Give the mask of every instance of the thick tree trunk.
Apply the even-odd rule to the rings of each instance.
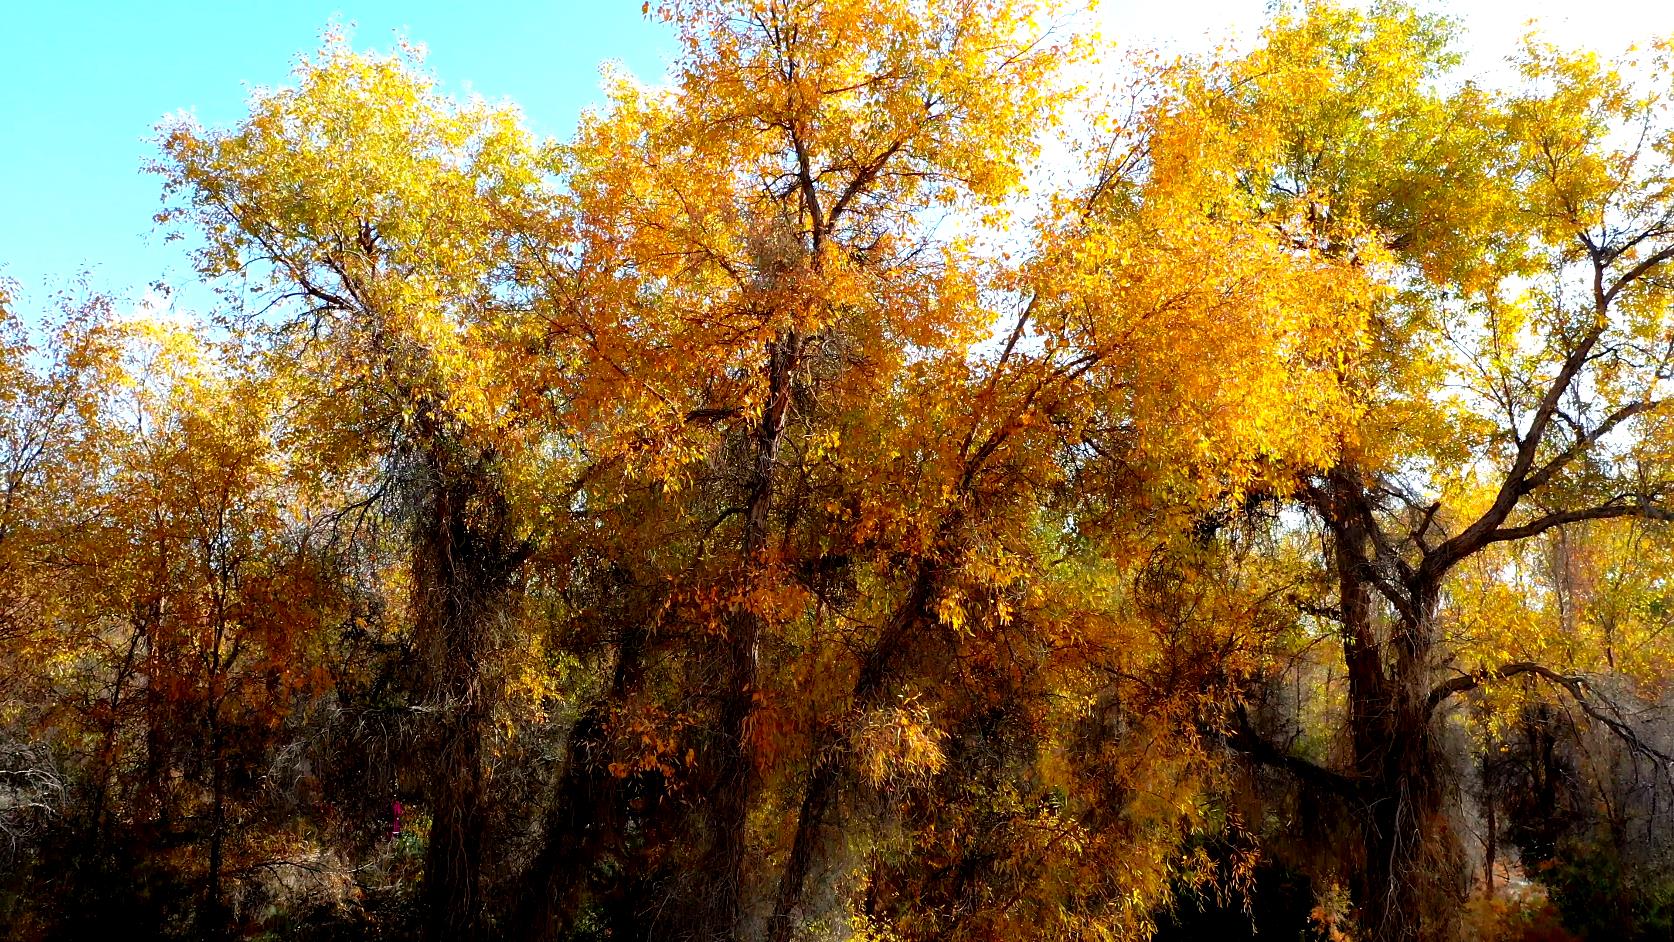
[[[1361,800],[1358,821],[1364,859],[1353,891],[1365,942],[1449,942],[1457,932],[1468,877],[1461,848],[1448,818],[1447,759],[1432,736],[1428,665],[1434,638],[1435,586],[1416,583],[1397,587],[1407,593],[1398,601],[1405,610],[1381,640],[1374,631],[1374,549],[1365,516],[1353,511],[1354,501],[1365,502],[1354,481],[1345,477],[1336,484],[1349,498],[1334,509],[1335,555],[1345,660],[1348,670],[1351,744]],[[1386,576],[1381,591],[1389,595],[1392,583]]]
[[[1365,857],[1357,899],[1367,942],[1449,942],[1457,933],[1468,878],[1463,852],[1449,817],[1448,762],[1432,734],[1426,664],[1431,629],[1427,622],[1399,624],[1384,651],[1380,669],[1352,686],[1356,768],[1365,802],[1359,820]],[[1361,650],[1357,661],[1373,656]],[[1421,613],[1431,609],[1420,602]]]
[[[482,766],[483,716],[479,706],[469,702],[450,708],[443,722],[431,791],[432,820],[423,884],[426,918],[423,935],[430,942],[476,939],[482,930],[480,889],[482,830],[484,821]]]
[[[798,815],[798,820],[790,855],[782,875],[768,932],[768,942],[787,942],[806,918],[804,908],[808,878],[819,856],[822,832],[840,783],[847,777],[847,763],[835,758],[824,762],[816,758]]]
[[[596,766],[595,754],[604,747],[603,734],[604,710],[597,705],[582,716],[570,734],[566,763],[553,805],[543,827],[544,840],[524,879],[524,892],[506,938],[523,942],[539,942],[560,938],[573,922],[588,871],[599,858],[604,832],[613,832],[614,804],[608,782]]]
[[[1423,714],[1397,710],[1384,725],[1387,740],[1378,755],[1362,757],[1373,767],[1364,779],[1365,804],[1360,823],[1366,857],[1362,883],[1357,894],[1365,936],[1370,942],[1447,942],[1456,936],[1468,878],[1462,849],[1449,820],[1447,786],[1442,770],[1446,760],[1433,741]]]
[[[504,609],[510,580],[527,552],[510,538],[508,508],[481,467],[460,473],[449,467],[440,455],[431,455],[432,502],[418,536],[415,583],[420,594],[419,633],[427,706],[437,714],[428,795],[432,819],[422,890],[425,916],[422,935],[429,942],[456,942],[480,937],[483,932],[480,887],[485,806],[484,740],[489,711],[481,667],[492,622]]]

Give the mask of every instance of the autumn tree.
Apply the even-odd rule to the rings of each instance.
[[[309,664],[330,592],[303,534],[284,509],[288,504],[270,436],[277,403],[261,383],[231,374],[226,356],[183,327],[116,315],[107,298],[67,296],[63,315],[47,322],[56,343],[50,355],[18,363],[6,416],[18,440],[31,443],[12,480],[10,583],[19,606],[7,615],[6,678],[28,686],[7,691],[7,724],[38,744],[55,783],[54,816],[34,834],[39,857],[23,856],[19,873],[57,872],[61,890],[17,914],[13,929],[27,936],[43,922],[65,932],[109,933],[117,920],[143,934],[175,921],[211,938],[228,934],[249,867],[288,843],[257,780],[294,707],[317,685]],[[46,771],[18,770],[41,784]]]
[[[585,125],[570,155],[584,279],[623,299],[615,318],[637,317],[641,348],[618,360],[624,386],[662,399],[678,435],[715,454],[716,470],[681,471],[711,478],[719,516],[707,525],[716,545],[731,544],[730,562],[702,546],[693,575],[726,582],[719,607],[687,615],[713,624],[713,735],[704,749],[701,839],[708,848],[699,935],[732,938],[745,919],[748,850],[762,767],[774,761],[762,751],[767,671],[761,657],[813,601],[792,580],[799,567],[820,564],[789,543],[809,524],[785,480],[841,440],[844,424],[876,422],[865,397],[888,396],[906,369],[908,345],[920,346],[930,369],[969,338],[977,317],[969,302],[979,276],[963,242],[935,237],[933,219],[1000,199],[1016,186],[1051,87],[1042,80],[1059,47],[1043,39],[1028,10],[1009,4],[678,4],[659,11],[680,29],[685,48],[670,91],[655,93],[621,82],[609,111]],[[799,895],[794,874],[784,892]]]
[[[355,500],[391,499],[410,530],[413,639],[419,657],[415,703],[434,719],[426,796],[432,820],[424,885],[428,939],[466,938],[480,929],[487,722],[494,705],[494,677],[486,669],[530,548],[527,524],[507,497],[506,470],[518,457],[520,407],[539,395],[509,390],[502,368],[521,296],[512,273],[519,255],[515,231],[503,221],[523,212],[541,180],[536,146],[508,107],[479,102],[459,105],[436,93],[408,50],[397,56],[357,56],[334,38],[317,58],[299,65],[296,87],[256,93],[248,118],[228,130],[205,130],[184,119],[164,126],[160,170],[175,201],[168,215],[196,223],[206,240],[197,260],[203,275],[253,299],[239,323],[267,338],[267,362],[300,403],[287,442],[331,478],[361,492]]]
[[[1570,672],[1582,664],[1519,658],[1493,619],[1464,634],[1475,579],[1504,580],[1506,549],[1588,521],[1664,517],[1667,486],[1659,392],[1668,353],[1665,267],[1674,256],[1669,240],[1667,74],[1659,56],[1637,82],[1596,59],[1533,43],[1515,62],[1523,86],[1501,93],[1455,82],[1446,23],[1396,6],[1360,13],[1312,5],[1275,21],[1252,56],[1211,71],[1191,97],[1196,121],[1245,142],[1226,169],[1295,241],[1376,271],[1386,284],[1363,354],[1344,364],[1341,380],[1365,408],[1324,471],[1301,475],[1295,498],[1324,544],[1317,581],[1296,593],[1302,611],[1339,641],[1348,676],[1343,719],[1348,745],[1339,765],[1328,767],[1266,744],[1246,724],[1233,741],[1254,758],[1290,769],[1350,802],[1364,838],[1356,894],[1362,928],[1373,939],[1446,938],[1453,931],[1464,886],[1460,845],[1447,820],[1454,793],[1439,735],[1454,697],[1516,678],[1540,677],[1587,709],[1601,711],[1596,690]]]
[[[82,518],[77,505],[78,483],[96,460],[97,420],[118,347],[110,331],[111,301],[79,286],[56,297],[45,310],[28,308],[16,285],[0,279],[0,500],[0,711],[8,802],[0,814],[0,826],[14,843],[40,832],[63,807],[72,787],[52,753],[49,718],[57,690],[42,665],[60,663],[58,609],[65,599],[59,543]]]
[[[148,839],[157,847],[182,842],[200,852],[180,869],[194,882],[193,909],[205,937],[220,937],[232,931],[233,879],[273,836],[240,820],[261,807],[255,777],[289,715],[320,683],[311,655],[333,595],[305,530],[287,518],[283,470],[272,449],[276,401],[261,380],[227,375],[218,353],[178,326],[135,324],[124,329],[124,382],[104,410],[102,444],[106,465],[80,533],[61,549],[73,559],[98,559],[100,564],[70,578],[82,597],[66,615],[101,629],[83,642],[94,646],[90,726],[106,725],[95,788],[118,790],[96,801],[95,808],[130,816],[130,827],[160,829]],[[94,832],[111,825],[94,818]]]
[[[695,834],[709,856],[675,864],[676,880],[697,881],[704,936],[730,936],[760,918],[775,939],[809,925],[845,864],[831,856],[831,835],[866,826],[865,795],[940,768],[943,730],[1003,707],[1004,694],[943,697],[937,689],[963,661],[1022,676],[1042,668],[1039,650],[1109,651],[1123,642],[1079,640],[1052,622],[1087,616],[1120,635],[1124,621],[1032,603],[1083,578],[1073,567],[1054,567],[1071,501],[1043,518],[1041,505],[1078,483],[1139,506],[1127,467],[1141,464],[1161,503],[1214,503],[1248,486],[1266,458],[1321,455],[1340,396],[1307,379],[1353,338],[1328,300],[1352,307],[1358,275],[1322,256],[1299,266],[1286,239],[1179,211],[1197,198],[1193,180],[1148,175],[1147,143],[1167,115],[1159,107],[1088,150],[1087,181],[1055,201],[1028,270],[968,239],[936,237],[937,217],[1006,195],[1029,156],[1023,128],[1058,49],[1029,32],[1023,10],[953,8],[913,22],[893,6],[674,7],[689,44],[672,93],[659,96],[625,82],[611,111],[586,127],[570,155],[581,245],[562,272],[584,286],[588,337],[620,338],[619,318],[633,317],[639,346],[594,348],[618,369],[618,393],[664,417],[668,437],[703,456],[677,474],[683,501],[645,575],[666,581],[652,634],[625,634],[614,666],[613,707],[592,713],[572,738],[571,760],[605,764],[594,724],[632,717],[634,692],[654,702],[643,661],[655,651],[691,650],[687,668],[663,677],[676,704],[650,715],[711,724],[687,740],[658,731],[608,764],[643,798],[685,781],[703,797]],[[534,932],[553,931],[573,917],[593,854],[606,854],[611,786],[571,767],[531,886]],[[1179,354],[1200,345],[1222,351],[1202,372],[1177,369]],[[788,811],[789,832],[752,832],[751,813]],[[1124,883],[1106,919],[1143,923]],[[744,868],[746,846],[783,865]],[[1034,753],[1005,775],[1033,774]],[[716,698],[692,711],[691,688]],[[915,747],[878,752],[891,735]],[[662,856],[618,865],[644,870]]]
[[[44,523],[51,517],[52,485],[68,477],[64,469],[82,455],[77,445],[84,441],[98,411],[100,394],[115,352],[109,331],[110,301],[97,295],[67,295],[59,299],[58,311],[41,328],[31,332],[14,309],[15,286],[0,281],[0,401],[4,406],[4,425],[0,427],[0,453],[4,462],[4,490],[0,509],[0,602],[6,617],[8,651],[27,658],[35,650],[29,646],[31,629],[44,627],[32,601],[38,600],[29,570],[40,561],[40,544],[51,536]]]

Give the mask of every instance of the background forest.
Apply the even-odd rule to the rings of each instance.
[[[413,48],[361,53],[336,34],[223,127],[177,117],[157,129],[158,224],[191,253],[212,306],[135,309],[87,288],[40,296],[0,284],[0,929],[12,939],[751,940],[1609,940],[1674,938],[1674,263],[1674,46],[1653,39],[1618,61],[1529,38],[1497,86],[1462,77],[1455,25],[1401,4],[1277,6],[1253,50],[1197,57],[1120,56],[1029,0],[673,0],[646,8],[682,40],[666,84],[611,73],[608,99],[565,141],[537,139],[510,104],[443,95]]]

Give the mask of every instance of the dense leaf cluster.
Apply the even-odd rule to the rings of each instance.
[[[1506,89],[1460,80],[1450,24],[1400,5],[1276,7],[1256,49],[1238,56],[1115,62],[1057,9],[1018,0],[674,0],[651,9],[682,41],[665,85],[610,75],[608,101],[563,142],[536,139],[509,105],[442,95],[414,52],[356,53],[337,35],[228,127],[167,122],[157,138],[165,211],[222,303],[200,316],[160,304],[131,314],[83,291],[0,326],[0,930],[15,938],[943,940],[1194,938],[1245,930],[1383,942],[1534,933],[1550,910],[1585,936],[1667,930],[1672,746],[1656,712],[1669,674],[1674,466],[1674,124],[1668,47],[1614,65],[1530,40]]]

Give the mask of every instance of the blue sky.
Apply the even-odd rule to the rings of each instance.
[[[150,128],[162,117],[180,109],[193,109],[206,124],[236,121],[250,86],[284,83],[296,55],[314,48],[327,23],[352,24],[356,46],[388,48],[397,30],[429,48],[429,64],[450,90],[518,101],[537,134],[567,136],[580,109],[599,99],[598,64],[615,59],[643,78],[659,77],[675,44],[666,27],[642,18],[640,0],[487,0],[476,4],[424,0],[11,0],[0,23],[0,269],[37,300],[85,267],[95,286],[136,299],[153,280],[188,283],[191,273],[179,243],[164,243],[152,230],[151,217],[159,207],[158,181],[139,169],[152,152]],[[1665,0],[1458,0],[1440,6],[1466,20],[1473,67],[1486,72],[1514,45],[1529,17],[1541,17],[1548,35],[1610,51],[1655,35],[1674,35],[1674,4]],[[1094,21],[1106,38],[1127,44],[1201,48],[1213,37],[1248,37],[1261,20],[1267,0],[1102,0]]]
[[[641,76],[659,76],[675,44],[666,28],[641,17],[639,0],[498,0],[477,4],[434,0],[21,0],[6,4],[0,27],[0,225],[0,271],[22,283],[26,297],[38,297],[84,267],[92,269],[94,285],[132,297],[155,279],[183,282],[191,275],[179,243],[165,243],[152,232],[151,216],[159,209],[159,180],[139,170],[153,151],[150,128],[162,117],[181,109],[193,109],[206,124],[230,123],[240,116],[249,86],[283,84],[298,53],[312,50],[328,22],[352,23],[355,45],[389,48],[398,29],[430,48],[429,63],[450,90],[516,99],[536,133],[567,136],[581,108],[599,98],[598,65],[605,59],[619,60]]]

